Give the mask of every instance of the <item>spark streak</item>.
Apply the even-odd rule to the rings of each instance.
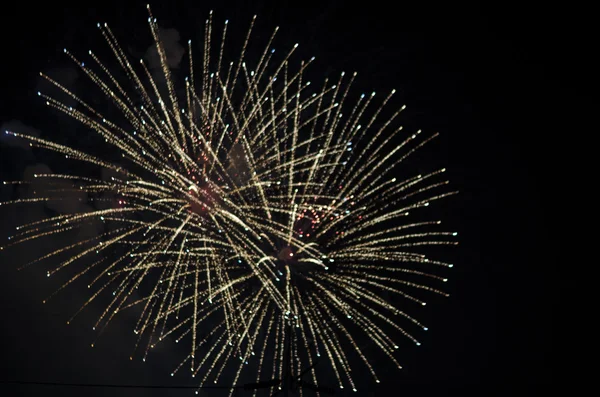
[[[424,303],[422,292],[447,296],[437,285],[448,280],[431,269],[453,267],[421,254],[422,245],[456,245],[455,233],[439,231],[440,220],[414,220],[431,204],[457,192],[443,190],[449,182],[439,179],[446,169],[397,181],[395,176],[402,162],[438,134],[407,133],[395,123],[405,106],[382,118],[396,91],[392,90],[380,103],[375,93],[354,99],[351,88],[357,73],[326,81],[318,88],[306,80],[305,71],[315,58],[294,63],[295,45],[278,61],[272,48],[277,28],[254,66],[246,58],[252,43],[253,18],[238,59],[228,63],[224,55],[227,21],[213,54],[213,17],[206,20],[201,69],[193,71],[192,44],[188,47],[190,71],[184,84],[176,84],[156,22],[149,9],[149,25],[160,62],[160,78],[143,63],[129,60],[106,23],[98,26],[121,70],[113,72],[90,51],[90,60],[84,63],[65,50],[110,104],[112,110],[101,111],[46,75],[41,76],[78,105],[71,107],[47,93],[38,93],[49,106],[78,121],[99,135],[122,158],[119,162],[40,138],[7,131],[37,147],[63,154],[67,159],[114,171],[109,181],[78,174],[38,174],[34,178],[48,182],[35,196],[0,203],[1,207],[64,200],[72,193],[87,193],[89,203],[103,202],[111,207],[64,215],[58,215],[19,226],[6,247],[66,233],[97,220],[111,229],[52,251],[33,261],[54,260],[50,276],[81,264],[82,268],[58,290],[91,273],[90,296],[80,310],[101,296],[110,294],[110,302],[94,326],[100,333],[117,313],[135,306],[141,309],[134,329],[144,362],[150,349],[167,337],[189,344],[189,354],[173,372],[188,366],[193,376],[203,371],[203,381],[217,381],[227,366],[235,367],[237,381],[244,368],[253,368],[257,379],[284,374],[284,345],[287,338],[294,340],[295,368],[325,355],[341,387],[356,388],[349,351],[356,353],[376,382],[380,382],[363,341],[369,341],[400,367],[394,355],[398,334],[419,345],[408,327],[428,329],[403,311]],[[402,309],[384,297],[390,294],[403,298]],[[112,193],[116,199],[99,199],[101,193]],[[310,374],[317,385],[319,371],[312,369]],[[203,324],[211,324],[213,330],[204,334]],[[70,180],[71,188],[56,184]],[[397,323],[407,319],[407,330]],[[53,259],[67,253],[68,259]],[[295,332],[285,334],[290,325]]]

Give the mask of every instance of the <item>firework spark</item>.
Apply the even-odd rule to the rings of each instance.
[[[350,366],[349,352],[366,366],[376,383],[379,379],[358,339],[367,339],[400,367],[393,353],[399,347],[390,335],[403,334],[414,343],[420,344],[400,323],[415,329],[428,329],[383,296],[397,294],[410,305],[426,305],[416,290],[446,295],[435,286],[447,280],[430,272],[433,267],[452,267],[447,263],[430,259],[419,251],[423,245],[455,245],[455,233],[439,231],[439,221],[416,220],[413,212],[456,192],[447,192],[442,169],[399,181],[393,175],[402,161],[437,135],[421,136],[421,132],[406,133],[396,122],[404,106],[383,119],[381,114],[395,91],[378,100],[374,92],[351,101],[350,88],[357,74],[343,74],[316,87],[304,78],[306,69],[315,59],[292,62],[297,44],[279,58],[272,47],[277,28],[252,66],[245,60],[255,18],[251,24],[238,59],[228,63],[224,54],[228,23],[218,33],[211,16],[206,20],[201,69],[194,74],[191,42],[188,47],[189,75],[184,84],[175,84],[156,21],[149,10],[149,24],[160,62],[161,76],[153,75],[144,62],[134,63],[125,54],[107,24],[97,25],[120,67],[117,77],[91,50],[86,63],[64,50],[116,110],[103,113],[46,75],[41,75],[78,105],[71,107],[47,93],[37,93],[50,105],[98,133],[122,158],[117,161],[33,136],[7,132],[41,148],[114,172],[110,180],[75,174],[36,174],[48,184],[42,196],[4,202],[0,205],[61,200],[70,192],[84,193],[98,202],[102,194],[113,194],[102,209],[58,215],[20,226],[6,247],[81,228],[96,219],[112,226],[102,233],[57,249],[34,261],[56,260],[48,277],[90,259],[59,290],[83,276],[91,275],[90,296],[78,313],[101,295],[111,299],[93,327],[101,332],[118,313],[136,305],[141,313],[133,330],[137,335],[136,350],[144,361],[152,348],[167,337],[189,345],[189,352],[172,373],[185,370],[205,381],[219,382],[226,366],[235,368],[234,385],[245,368],[254,368],[256,379],[283,378],[285,338],[294,338],[293,370],[312,365],[321,356],[328,360],[340,386],[357,390]],[[310,370],[314,384],[319,384],[316,370]],[[54,259],[68,253],[68,260]]]

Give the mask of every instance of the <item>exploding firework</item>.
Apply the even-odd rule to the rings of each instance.
[[[439,231],[439,221],[417,219],[421,209],[456,192],[445,191],[444,169],[399,180],[394,177],[402,161],[437,135],[422,136],[420,131],[406,133],[396,122],[404,106],[384,118],[382,114],[395,91],[378,100],[374,93],[352,99],[350,88],[357,74],[344,75],[314,85],[306,80],[306,69],[315,59],[293,62],[296,45],[280,57],[272,47],[277,28],[251,66],[245,56],[254,23],[253,19],[240,54],[232,63],[224,55],[228,23],[217,33],[211,16],[206,20],[201,69],[194,74],[191,42],[188,47],[189,75],[181,85],[175,82],[155,18],[150,14],[149,22],[161,71],[154,74],[144,62],[131,62],[106,24],[97,25],[121,69],[112,72],[91,50],[85,63],[64,49],[111,105],[113,112],[103,112],[46,75],[42,75],[75,105],[40,92],[47,105],[67,114],[98,134],[112,149],[109,157],[16,132],[6,132],[39,147],[111,172],[111,178],[99,178],[87,173],[37,174],[34,179],[46,181],[38,196],[8,201],[1,205],[65,200],[72,193],[85,194],[89,202],[103,203],[92,210],[57,215],[19,226],[8,246],[76,230],[96,220],[106,226],[100,233],[54,250],[33,262],[54,261],[48,277],[75,268],[59,291],[78,279],[89,279],[90,296],[79,311],[101,296],[108,296],[108,304],[93,328],[101,331],[119,312],[138,306],[139,320],[132,327],[138,339],[135,349],[144,361],[149,351],[167,337],[190,348],[173,373],[185,370],[205,381],[220,381],[225,368],[234,368],[234,385],[246,368],[255,380],[284,377],[285,340],[293,339],[291,371],[313,366],[318,356],[328,361],[340,387],[356,388],[351,369],[362,364],[378,383],[378,377],[360,341],[366,340],[400,367],[393,353],[399,347],[391,335],[403,335],[418,345],[413,331],[427,328],[400,308],[425,304],[418,291],[447,295],[436,287],[447,280],[433,270],[453,265],[430,259],[419,250],[428,245],[454,245],[456,233]],[[312,382],[318,384],[317,370],[311,369]],[[403,298],[399,303],[385,298],[394,295]]]

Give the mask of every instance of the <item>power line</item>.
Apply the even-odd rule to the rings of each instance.
[[[0,380],[0,384],[32,385],[43,386],[73,387],[102,388],[123,388],[152,389],[242,389],[242,386],[200,386],[176,385],[172,386],[158,385],[129,385],[107,384],[98,384],[76,383],[47,382],[37,381],[10,381]]]

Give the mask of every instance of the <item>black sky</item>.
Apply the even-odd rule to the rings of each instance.
[[[344,1],[298,2],[180,1],[153,5],[154,15],[168,27],[178,28],[183,39],[199,37],[207,11],[214,8],[217,21],[227,18],[243,30],[254,13],[258,14],[261,32],[268,33],[275,26],[281,26],[280,48],[299,42],[303,57],[316,56],[314,74],[336,74],[343,70],[359,72],[355,90],[386,91],[396,87],[402,102],[407,104],[406,124],[431,132],[440,131],[442,137],[425,150],[423,167],[447,166],[452,184],[462,193],[442,206],[442,219],[459,232],[461,245],[449,255],[455,265],[449,284],[450,299],[436,301],[418,316],[426,320],[431,331],[423,337],[423,346],[400,355],[405,369],[399,373],[385,362],[375,364],[384,379],[380,387],[350,395],[398,395],[445,396],[475,393],[482,395],[534,395],[551,384],[552,310],[547,295],[554,264],[550,241],[553,219],[544,211],[549,201],[547,188],[554,168],[550,163],[559,138],[551,131],[563,97],[576,100],[573,78],[567,82],[561,64],[579,53],[561,33],[565,23],[556,11],[532,8],[455,5],[438,6],[398,2],[363,1],[352,4]],[[68,328],[64,323],[71,313],[62,311],[60,303],[44,307],[40,300],[55,289],[40,270],[15,271],[23,257],[34,254],[35,249],[0,258],[0,380],[7,381],[166,385],[189,384],[187,379],[171,379],[168,346],[162,349],[145,364],[128,360],[132,338],[117,326],[102,339],[101,349],[90,350],[91,324],[83,320]],[[141,52],[150,44],[144,2],[83,2],[73,5],[58,1],[36,5],[20,2],[3,15],[0,108],[0,125],[15,119],[52,137],[62,125],[56,114],[43,108],[35,94],[39,87],[38,72],[59,69],[68,64],[61,54],[64,46],[81,55],[103,43],[94,25],[100,21],[108,21],[123,45]],[[169,396],[190,395],[190,391],[156,390],[82,389],[0,384],[0,393],[8,395]],[[0,148],[0,179],[19,179],[25,167],[40,161],[28,151],[1,143]],[[5,238],[16,224],[18,214],[0,211],[0,238]],[[582,74],[591,67],[582,54]],[[221,391],[206,390],[206,395],[223,395]],[[0,199],[6,199],[11,193],[3,189]]]

